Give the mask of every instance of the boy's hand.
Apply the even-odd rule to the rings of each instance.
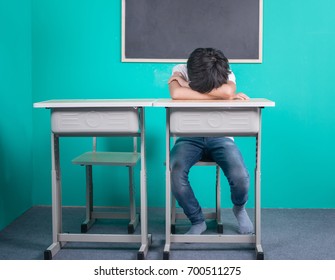
[[[231,100],[249,100],[249,98],[246,94],[242,93],[238,93],[236,94],[233,96],[232,96]]]
[[[168,84],[169,84],[173,81],[177,81],[181,87],[185,87],[189,88],[189,84],[184,78],[180,76],[175,75],[169,78],[171,79],[168,80]]]

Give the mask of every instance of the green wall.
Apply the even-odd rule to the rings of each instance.
[[[232,67],[238,79],[238,88],[252,97],[264,97],[276,101],[277,107],[263,111],[264,124],[262,159],[263,207],[335,207],[335,191],[329,176],[334,171],[331,157],[335,155],[332,140],[335,118],[331,111],[333,90],[331,86],[332,70],[335,60],[333,52],[335,42],[333,12],[335,5],[332,0],[321,0],[317,6],[313,0],[286,1],[264,1],[264,62],[260,64],[234,64]],[[121,1],[62,1],[52,2],[34,0],[33,5],[33,92],[34,102],[54,98],[162,98],[169,96],[166,84],[173,64],[120,63],[120,44]],[[148,175],[149,206],[164,206],[164,110],[150,108],[147,112]],[[35,110],[34,122],[36,150],[34,148],[35,165],[34,204],[50,204],[49,156],[48,113]],[[82,205],[84,200],[84,174],[82,168],[69,164],[70,159],[86,149],[89,145],[87,141],[75,139],[64,139],[62,143],[63,152],[64,202],[70,205]],[[192,181],[200,185],[197,191],[204,206],[213,207],[211,196],[213,188],[208,181],[214,180],[212,169],[201,172],[192,172]],[[106,204],[113,201],[110,172],[98,170],[97,177],[105,178],[97,181],[104,187],[103,192],[98,191],[97,203]],[[254,142],[251,138],[238,140],[251,173],[254,165]],[[122,186],[126,183],[118,171],[114,183]],[[120,200],[126,193],[116,193],[116,202]],[[230,197],[226,187],[223,196]],[[228,207],[230,203],[227,198],[224,205]]]
[[[31,84],[31,0],[13,0],[11,1],[0,1],[0,84],[1,108],[0,129],[1,133],[0,140],[0,230],[32,205],[33,174],[32,161],[32,108],[31,103],[32,99]]]
[[[11,217],[17,216],[23,207],[10,203],[20,195],[25,198],[23,205],[51,205],[50,178],[50,155],[49,110],[32,109],[32,103],[49,99],[78,98],[165,98],[169,97],[166,83],[174,64],[142,63],[121,63],[121,1],[99,0],[70,0],[48,1],[41,0],[21,1],[0,1],[2,6],[14,13],[2,12],[0,20],[1,26],[1,59],[6,62],[0,65],[0,88],[9,104],[14,101],[22,100],[16,109],[5,105],[5,114],[15,119],[11,124],[1,121],[2,134],[1,143],[2,158],[0,163],[6,176],[1,176],[1,209]],[[276,107],[263,110],[262,176],[262,206],[267,207],[312,208],[335,208],[335,190],[333,181],[335,148],[333,144],[335,116],[332,112],[332,99],[334,92],[332,85],[335,61],[335,21],[333,15],[335,2],[331,0],[321,0],[316,4],[313,0],[279,1],[264,1],[263,64],[233,64],[232,68],[237,76],[238,89],[253,97],[263,97],[276,101]],[[164,207],[165,172],[164,167],[164,129],[165,115],[163,109],[151,108],[147,110],[147,152],[149,207]],[[84,205],[84,168],[70,164],[71,159],[90,147],[90,139],[76,138],[63,138],[61,142],[61,156],[63,183],[63,201],[65,205]],[[96,168],[96,203],[103,206],[117,201],[126,204],[126,169],[105,168]],[[213,207],[213,194],[214,174],[210,168],[197,167],[190,174],[203,207]],[[240,146],[252,177],[255,158],[254,139],[235,139]],[[101,145],[122,150],[130,143],[120,139],[103,139]],[[223,194],[225,207],[230,207],[229,194],[225,179]],[[0,216],[1,222],[6,223],[7,219]],[[251,198],[248,206],[254,206]]]

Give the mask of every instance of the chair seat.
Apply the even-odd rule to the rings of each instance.
[[[104,165],[125,166],[132,166],[136,165],[136,164],[140,158],[141,154],[140,153],[128,152],[87,152],[83,154],[72,160],[73,165],[74,164],[83,165]]]
[[[215,166],[218,164],[214,161],[211,161],[201,160],[199,161],[194,165],[199,166]]]
[[[201,160],[199,161],[194,165],[197,166],[218,166],[216,162],[212,161],[205,161]],[[166,162],[164,162],[164,165],[166,165]]]

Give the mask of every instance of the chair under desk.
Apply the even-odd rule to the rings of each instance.
[[[255,245],[256,259],[264,259],[264,254],[261,242],[261,204],[260,200],[261,192],[261,185],[260,181],[261,173],[261,112],[264,107],[275,107],[275,102],[265,99],[251,99],[246,101],[236,100],[224,100],[206,101],[194,100],[190,101],[184,100],[158,99],[153,104],[154,107],[166,107],[166,212],[165,216],[166,222],[166,240],[163,253],[163,259],[170,259],[171,243],[182,243],[186,242],[193,243],[247,243]],[[204,234],[200,235],[183,235],[171,233],[171,190],[170,171],[169,167],[170,163],[170,137],[176,137],[179,136],[249,136],[256,137],[256,155],[255,178],[255,217],[254,221],[255,235],[228,235],[222,234],[208,235]]]
[[[63,247],[66,242],[104,242],[139,243],[140,247],[137,254],[138,259],[145,259],[152,237],[148,232],[147,197],[145,142],[145,106],[151,106],[154,100],[148,99],[120,99],[92,100],[88,99],[86,100],[52,100],[34,103],[34,108],[46,108],[51,110],[51,132],[52,168],[51,172],[52,176],[52,233],[53,243],[44,251],[44,259],[52,259],[55,254]],[[66,233],[62,232],[62,215],[60,157],[60,152],[59,137],[93,137],[95,136],[129,136],[140,137],[140,161],[141,165],[140,176],[140,198],[141,234],[82,234]]]
[[[92,150],[78,156],[72,160],[72,163],[76,165],[85,166],[86,180],[86,219],[81,225],[81,232],[86,233],[91,227],[95,223],[96,219],[129,219],[128,229],[128,233],[134,233],[140,218],[139,214],[136,213],[136,208],[134,176],[134,168],[140,160],[141,155],[138,151],[137,144],[137,137],[133,137],[133,147],[132,151],[121,152],[103,151],[97,148],[98,137],[94,136],[92,140]],[[123,211],[99,211],[94,207],[93,198],[94,189],[93,186],[93,166],[120,166],[127,167],[129,176],[128,180],[129,196],[129,207],[117,207],[123,209]]]

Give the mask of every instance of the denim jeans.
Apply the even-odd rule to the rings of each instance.
[[[200,160],[213,160],[219,165],[227,178],[230,187],[231,195],[231,199],[234,205],[240,206],[245,204],[248,198],[249,182],[249,174],[245,166],[241,153],[233,140],[225,137],[180,137],[176,142],[170,153],[171,187],[172,192],[178,202],[193,225],[203,222],[205,219],[198,201],[195,196],[189,182],[188,177],[190,168]]]

